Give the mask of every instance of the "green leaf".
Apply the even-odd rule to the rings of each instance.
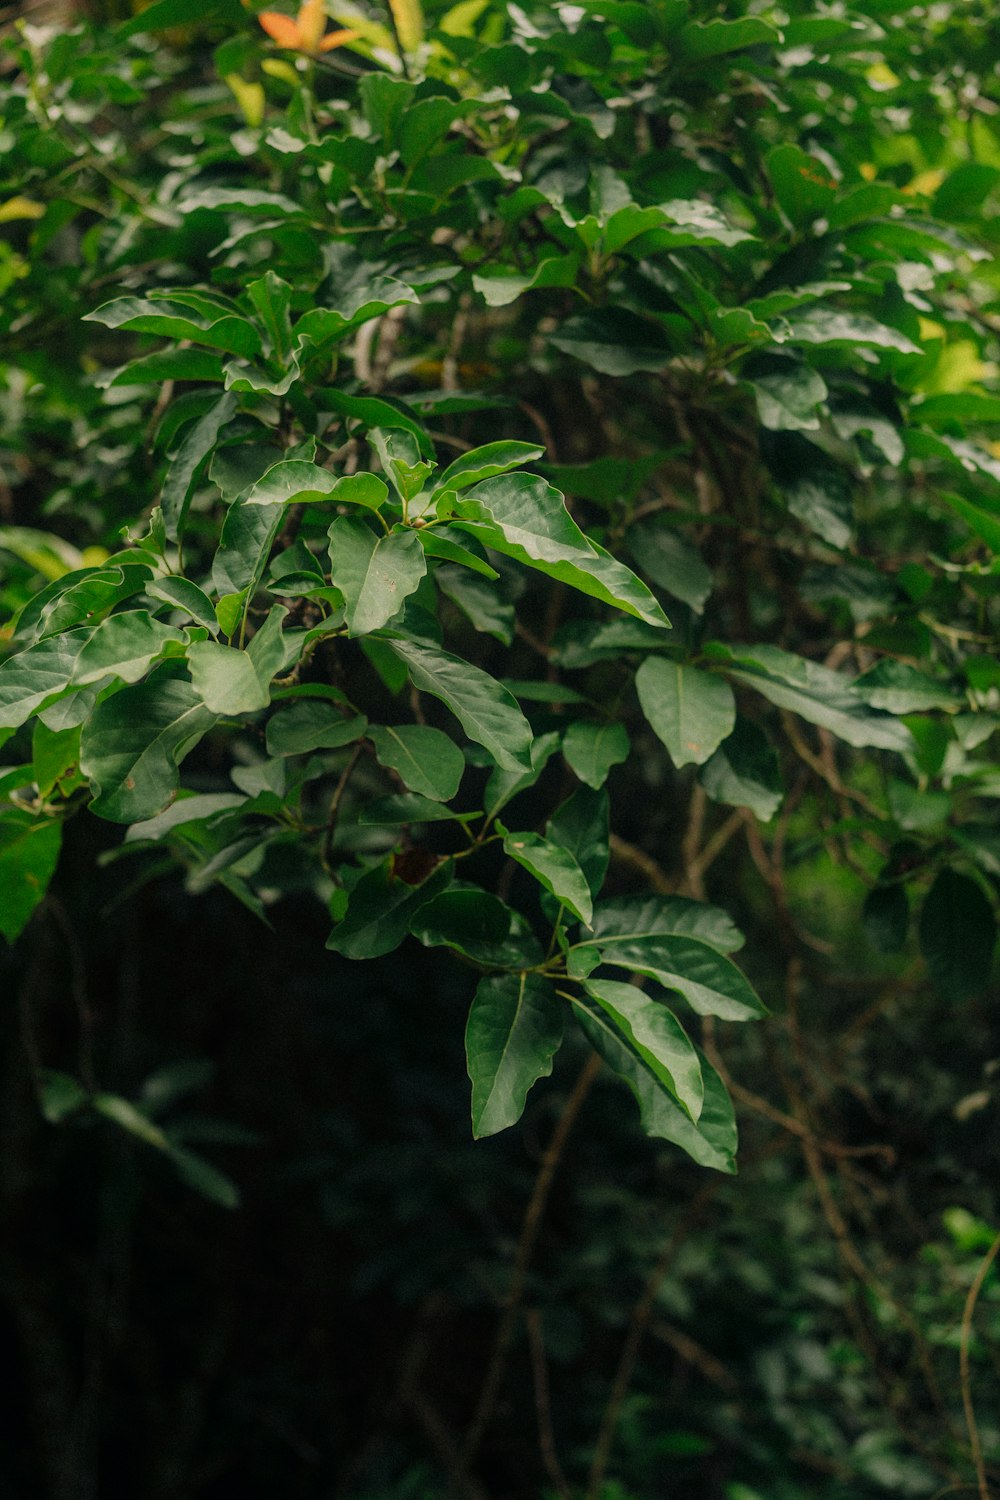
[[[655,626],[667,626],[669,622],[649,590],[630,570],[588,539],[571,518],[559,492],[538,477],[514,473],[487,480],[467,494],[446,502],[446,511],[459,526],[490,547]]]
[[[597,1003],[624,1038],[639,1062],[651,1072],[659,1085],[668,1090],[695,1123],[700,1115],[704,1097],[704,1087],[698,1054],[677,1019],[665,1005],[651,998],[633,985],[611,980],[588,979],[584,985],[585,992]]]
[[[448,736],[434,728],[420,725],[372,726],[366,731],[380,763],[396,772],[410,791],[440,802],[450,801],[456,794],[465,768],[465,760],[460,750]]]
[[[859,748],[870,747],[906,752],[914,741],[905,726],[890,716],[868,707],[849,679],[819,664],[769,645],[733,648],[713,642],[708,650],[715,659],[729,663],[728,674],[737,681],[751,687],[777,706],[791,710],[810,722],[826,728],[849,744]]]
[[[724,953],[734,952],[743,946],[744,939],[726,912],[719,907],[676,896],[633,895],[616,897],[599,903],[595,910],[593,941],[600,940],[603,945],[619,940],[628,941],[654,935],[673,935],[694,937]]]
[[[268,721],[266,732],[266,747],[269,756],[297,755],[325,749],[335,749],[354,742],[367,732],[367,720],[364,715],[354,714],[346,717],[330,703],[314,699],[304,699],[285,707]]]
[[[519,772],[531,769],[532,730],[512,695],[484,671],[455,656],[415,642],[387,639],[384,643],[405,665],[413,686],[438,698],[453,712],[471,739],[485,747],[503,770]]]
[[[237,311],[207,302],[199,313],[178,300],[171,302],[166,296],[156,300],[125,297],[103,304],[82,320],[98,322],[110,328],[157,335],[177,340],[189,340],[247,358],[258,357],[262,351],[260,334],[251,322]]]
[[[765,429],[781,431],[819,429],[820,419],[817,409],[826,401],[828,393],[826,383],[818,373],[803,363],[772,356],[759,373],[755,373],[751,382],[761,424]],[[801,517],[801,508],[793,512]]]
[[[387,486],[375,475],[366,473],[339,477],[314,463],[299,459],[288,459],[273,465],[247,492],[243,503],[250,506],[270,507],[274,505],[313,503],[323,501],[358,504],[368,509],[378,509],[388,495]]]
[[[78,767],[80,731],[79,725],[53,730],[40,719],[35,720],[32,735],[32,773],[39,797],[43,799],[49,798],[59,782]]]
[[[612,767],[626,760],[631,748],[628,734],[623,724],[581,720],[577,720],[569,725],[563,737],[563,753],[570,767],[580,779],[594,789],[603,786]]]
[[[209,598],[201,588],[186,578],[178,576],[171,576],[151,581],[146,588],[146,592],[150,597],[171,605],[197,624],[206,628],[214,635],[219,628],[216,612]]]
[[[666,747],[676,767],[692,763],[703,764],[732,731],[735,723],[735,704],[731,688],[718,676],[662,658],[646,658],[636,674],[636,685],[642,710],[654,731]]]
[[[247,797],[239,793],[210,793],[180,797],[163,812],[150,819],[145,819],[131,825],[125,834],[125,842],[160,841],[176,829],[191,823],[207,821],[222,813],[230,812],[246,803]]]
[[[90,628],[74,630],[45,639],[10,657],[0,665],[0,728],[16,728],[67,692],[80,654],[96,632]]]
[[[193,685],[205,706],[215,715],[236,715],[258,711],[270,703],[270,682],[284,660],[284,644],[282,638],[282,621],[288,613],[284,606],[274,606],[263,626],[257,631],[246,650],[240,650],[212,641],[196,641],[187,652]]]
[[[697,614],[701,613],[712,589],[712,575],[694,546],[678,535],[673,526],[663,517],[655,517],[637,523],[630,528],[626,538],[628,547],[639,566],[654,582],[685,603]]]
[[[222,20],[235,27],[242,18],[241,11],[235,0],[154,0],[151,4],[117,28],[116,34],[119,40],[152,31],[164,30],[212,21]]]
[[[592,898],[587,880],[574,855],[567,849],[536,834],[528,832],[522,833],[506,832],[503,844],[504,852],[524,868],[584,925],[589,925],[592,915]]]
[[[394,826],[446,821],[465,822],[482,815],[476,812],[460,813],[432,799],[413,793],[405,793],[379,798],[364,807],[359,816],[359,823],[367,825]]]
[[[703,767],[699,779],[707,794],[715,801],[733,806],[749,808],[759,820],[767,822],[774,816],[783,799],[783,787],[777,754],[764,733],[753,721],[738,717],[734,729]]]
[[[933,980],[946,996],[958,1002],[970,1000],[981,994],[989,983],[998,926],[992,906],[979,883],[970,877],[949,869],[942,869],[924,900],[919,923],[920,948]]]
[[[82,733],[80,763],[94,794],[91,811],[114,822],[132,823],[159,813],[177,792],[179,763],[217,720],[191,684],[177,678],[154,679],[122,690],[99,703]]]
[[[699,1165],[731,1174],[736,1171],[734,1159],[737,1142],[735,1119],[731,1102],[722,1080],[704,1057],[700,1058],[704,1090],[701,1113],[696,1125],[628,1044],[599,1008],[574,999],[574,1012],[581,1027],[593,1047],[628,1086],[638,1102],[643,1126],[649,1136],[668,1140],[680,1147]]]
[[[792,142],[773,147],[766,157],[766,163],[776,198],[789,221],[795,228],[805,228],[829,209],[837,195],[837,183],[831,178],[829,170],[815,157],[809,155]]]
[[[181,630],[168,626],[153,618],[145,611],[128,611],[108,618],[84,645],[77,659],[72,678],[74,686],[83,686],[113,675],[128,683],[135,683],[145,674],[152,662],[167,654],[180,655],[187,638]]]
[[[550,336],[549,342],[556,348],[605,375],[621,378],[640,372],[657,372],[665,368],[677,352],[676,340],[663,325],[623,309],[599,309],[571,318],[562,323],[557,334]]]
[[[538,1079],[551,1074],[553,1057],[560,1045],[563,1032],[563,1010],[550,984],[538,975],[525,973],[484,976],[478,985],[468,1019],[465,1037],[469,1076],[472,1082],[472,1112],[473,1134],[477,1140],[514,1125],[521,1116],[529,1090]]]
[[[610,943],[598,942],[605,963],[645,975],[683,996],[697,1013],[734,1021],[752,1020],[766,1014],[766,1009],[741,971],[716,949],[694,937],[657,935],[633,939],[617,938]]]
[[[831,308],[817,308],[790,320],[782,341],[791,344],[816,345],[844,345],[852,348],[857,346],[896,351],[906,354],[921,354],[921,349],[902,333],[865,315],[844,312]]]
[[[58,1125],[90,1103],[90,1094],[79,1081],[71,1076],[51,1069],[40,1069],[36,1076],[36,1083],[42,1115],[49,1124]]]
[[[497,768],[493,771],[488,781],[484,800],[488,816],[492,818],[517,795],[535,785],[546,766],[559,748],[561,738],[557,732],[552,731],[534,738],[530,748],[531,762],[530,770],[519,767],[512,769]]]
[[[520,916],[495,896],[477,887],[456,885],[436,896],[417,912],[411,923],[411,931],[426,946],[445,946],[488,968],[520,969],[538,964],[543,958],[541,947]]]
[[[161,1129],[131,1102],[117,1095],[98,1093],[90,1097],[91,1106],[96,1112],[115,1124],[128,1134],[159,1151],[170,1152],[170,1141]]]
[[[437,477],[436,488],[458,491],[534,461],[544,455],[544,448],[537,445],[515,441],[498,441],[468,451],[455,460]]]
[[[232,419],[236,409],[235,397],[227,393],[219,397],[199,419],[185,428],[180,442],[171,457],[161,490],[159,502],[167,537],[176,541],[183,532],[188,507],[195,488],[204,473],[221,432]]]
[[[936,709],[953,710],[967,705],[966,694],[960,690],[951,690],[944,684],[928,676],[913,665],[885,658],[855,680],[854,688],[864,701],[874,708],[885,710],[895,715],[920,713]]]
[[[400,611],[407,597],[415,592],[426,572],[425,555],[415,532],[409,528],[378,537],[361,518],[339,517],[329,528],[331,579],[344,596],[349,635],[353,637],[368,634],[381,628]]]
[[[779,43],[782,35],[773,25],[759,18],[748,17],[736,20],[690,21],[681,31],[678,40],[681,51],[686,57],[696,60],[703,60],[764,43]]]
[[[291,350],[291,329],[290,312],[292,288],[272,270],[268,270],[264,276],[248,284],[246,291],[267,333],[271,352],[283,364]]]
[[[411,921],[423,906],[446,887],[451,878],[451,863],[447,862],[432,872],[420,885],[414,886],[391,874],[391,860],[387,860],[362,876],[350,892],[346,914],[334,929],[326,943],[326,947],[350,959],[361,960],[381,956],[395,950],[410,930]]]
[[[157,353],[134,360],[117,371],[107,383],[109,388],[146,384],[159,384],[168,380],[205,381],[221,384],[224,376],[222,356],[195,349],[167,349]]]
[[[477,630],[492,635],[504,645],[510,645],[514,637],[515,613],[513,605],[505,602],[501,594],[484,579],[460,567],[447,565],[436,568],[434,576],[439,588],[457,605]]]
[[[448,562],[460,565],[493,582],[499,578],[498,572],[473,551],[455,541],[453,535],[446,535],[446,528],[436,528],[435,530],[423,529],[417,532],[420,541],[427,555]],[[469,540],[463,536],[463,541]]]
[[[571,853],[585,876],[591,895],[596,897],[604,882],[609,862],[609,803],[606,791],[580,786],[556,811],[546,825],[545,834],[548,841],[561,847]]]
[[[581,260],[580,252],[575,250],[564,254],[555,253],[538,259],[530,271],[522,273],[513,268],[494,268],[485,273],[474,273],[472,279],[475,290],[480,293],[490,307],[507,306],[528,290],[552,287],[571,287],[576,284]]]
[[[9,807],[0,812],[0,930],[8,943],[14,942],[20,935],[45,895],[57,864],[61,845],[61,822],[26,810]]]

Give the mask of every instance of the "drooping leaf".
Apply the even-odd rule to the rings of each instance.
[[[633,985],[611,980],[588,979],[584,985],[585,992],[597,1003],[621,1034],[640,1062],[653,1073],[658,1083],[669,1091],[694,1121],[699,1119],[704,1097],[704,1087],[698,1054],[680,1024],[668,1008]]]
[[[629,940],[618,938],[607,944],[597,939],[605,963],[653,978],[665,987],[679,992],[697,1013],[734,1021],[748,1021],[766,1014],[765,1008],[746,978],[733,963],[716,949],[694,937],[657,935]]]
[[[80,768],[90,781],[94,796],[91,811],[114,822],[132,823],[159,813],[177,792],[179,763],[216,721],[216,715],[209,710],[194,687],[180,678],[153,679],[125,688],[98,704],[81,737]]]
[[[410,930],[410,924],[420,908],[446,887],[451,877],[452,865],[447,861],[431,872],[421,884],[411,885],[391,873],[391,860],[385,860],[360,878],[350,892],[345,916],[333,929],[326,946],[345,957],[357,960],[374,958],[394,951]]]
[[[627,537],[628,547],[639,566],[654,582],[685,603],[697,614],[701,613],[712,590],[712,575],[695,547],[678,535],[676,530],[658,516],[637,523],[630,528]]]
[[[632,572],[587,538],[566,511],[561,495],[542,479],[526,474],[511,474],[484,481],[470,491],[441,502],[454,523],[487,545],[583,592],[658,627],[669,623],[648,589]]]
[[[569,851],[583,872],[592,896],[596,897],[603,885],[609,862],[609,802],[605,789],[594,790],[585,785],[579,787],[554,813],[546,825],[545,834],[548,841]]]
[[[761,728],[750,720],[738,717],[734,729],[703,767],[699,778],[705,790],[715,801],[734,806],[749,808],[760,821],[770,821],[780,805],[783,797],[783,787],[777,754]]]
[[[503,770],[519,772],[531,769],[532,730],[512,695],[484,671],[457,657],[415,642],[390,639],[384,643],[404,664],[414,687],[438,697],[455,715],[471,739],[484,746]]]
[[[626,760],[631,749],[629,737],[624,725],[616,722],[607,723],[590,720],[573,720],[563,736],[563,752],[567,761],[580,780],[595,789],[603,786],[612,767]]]
[[[504,838],[504,852],[533,875],[535,879],[584,924],[588,926],[592,915],[592,898],[587,880],[575,857],[568,849],[530,832],[507,832]]]
[[[469,1015],[466,1031],[466,1047],[469,1076],[472,1082],[472,1110],[473,1134],[478,1140],[515,1124],[523,1112],[528,1091],[538,1079],[551,1074],[553,1057],[561,1042],[563,1030],[563,1010],[551,984],[537,974],[524,973],[484,976],[479,983]]]

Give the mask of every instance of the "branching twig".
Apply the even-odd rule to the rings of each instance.
[[[975,1308],[986,1277],[1000,1250],[1000,1234],[998,1234],[981,1262],[968,1294],[962,1316],[960,1340],[960,1377],[963,1407],[975,1469],[980,1500],[990,1500],[991,1492],[988,1484],[980,1435],[973,1406],[969,1353]]]

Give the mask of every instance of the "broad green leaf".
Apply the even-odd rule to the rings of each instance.
[[[371,726],[366,731],[380,763],[396,772],[410,791],[440,802],[447,802],[456,795],[465,767],[464,757],[452,740],[439,730],[421,725]]]
[[[589,925],[592,915],[592,897],[586,877],[575,857],[568,849],[530,832],[506,832],[503,844],[504,852],[524,868],[565,907],[585,925]]]
[[[699,1119],[704,1096],[704,1087],[698,1054],[675,1016],[665,1005],[651,998],[635,986],[617,981],[588,979],[584,985],[585,992],[597,1003],[622,1035],[641,1063],[651,1071],[659,1084],[670,1092],[695,1122]]]
[[[411,923],[411,931],[426,946],[445,946],[488,968],[521,969],[534,966],[542,961],[542,948],[519,915],[495,896],[477,887],[456,885],[436,896],[416,913]]]
[[[435,455],[433,445],[410,406],[393,397],[380,397],[349,394],[334,388],[326,388],[316,394],[317,403],[323,409],[328,408],[349,419],[355,420],[365,429],[398,427],[411,433],[417,443],[423,458],[433,461]]]
[[[291,331],[290,310],[292,295],[292,287],[272,270],[268,270],[264,276],[247,284],[246,293],[267,333],[271,352],[279,361],[284,362],[290,353],[291,343]]]
[[[736,951],[743,946],[744,939],[726,912],[716,906],[676,896],[631,895],[616,897],[600,902],[595,909],[593,941],[601,940],[602,946],[617,940],[627,941],[654,935],[673,935],[694,937],[724,953]]]
[[[702,768],[699,779],[706,792],[715,801],[737,807],[748,807],[760,821],[770,821],[780,805],[783,797],[783,787],[777,754],[764,733],[753,721],[738,716],[734,729]]]
[[[68,690],[81,653],[95,633],[91,627],[49,637],[10,657],[0,665],[0,728],[16,728]]]
[[[1000,555],[1000,515],[988,510],[964,497],[954,493],[937,491],[936,498],[943,501],[963,519],[976,535],[980,537],[994,553]]]
[[[244,500],[245,505],[267,507],[277,504],[331,501],[359,504],[366,508],[377,509],[388,495],[387,488],[377,475],[363,474],[338,477],[328,470],[302,459],[287,459],[275,464],[247,491]]]
[[[62,827],[61,822],[43,814],[8,806],[0,815],[0,931],[9,943],[14,942],[24,929],[36,908],[45,896],[59,857]]]
[[[920,713],[935,709],[954,710],[967,705],[966,694],[960,690],[950,690],[947,685],[927,675],[909,664],[888,658],[881,661],[855,680],[854,687],[863,700],[871,706],[898,715]]]
[[[552,731],[534,738],[530,748],[531,764],[529,769],[518,767],[512,770],[499,767],[493,771],[488,781],[484,800],[488,816],[492,818],[517,795],[535,785],[548,763],[559,749],[560,737],[557,732]]]
[[[516,441],[498,441],[468,451],[455,460],[437,477],[436,488],[458,491],[534,461],[542,457],[545,450],[542,446]]]
[[[704,1094],[700,1116],[696,1125],[630,1047],[597,1004],[574,1000],[574,1013],[584,1033],[595,1049],[630,1088],[638,1103],[643,1127],[648,1135],[668,1140],[680,1147],[700,1165],[730,1174],[735,1173],[736,1127],[732,1104],[722,1080],[704,1057],[700,1058]]]
[[[82,734],[80,763],[94,794],[91,811],[114,822],[131,823],[157,815],[177,793],[179,763],[217,720],[193,686],[179,678],[154,678],[124,689],[99,703]]]
[[[549,340],[554,347],[605,375],[622,378],[640,372],[657,372],[665,368],[677,352],[677,339],[663,324],[622,309],[600,309],[567,319]]]
[[[945,995],[958,1002],[965,1002],[981,994],[990,980],[997,928],[993,907],[977,880],[950,869],[943,869],[937,876],[923,903],[919,923],[920,948],[933,980]]]
[[[391,860],[386,860],[362,876],[350,892],[346,914],[333,930],[325,946],[345,957],[358,960],[374,958],[394,951],[410,930],[410,924],[420,908],[446,887],[451,877],[451,863],[447,862],[435,870],[422,884],[414,886],[391,874]]]
[[[258,711],[270,703],[270,682],[284,660],[284,644],[282,640],[281,623],[288,612],[283,606],[274,606],[262,628],[257,631],[245,651],[211,641],[196,641],[187,652],[193,685],[202,701],[213,715],[236,715]]]
[[[465,1040],[469,1075],[472,1082],[472,1111],[473,1134],[478,1140],[511,1126],[521,1117],[529,1090],[538,1079],[551,1074],[553,1058],[563,1038],[563,1011],[551,985],[539,975],[524,973],[485,976],[480,980],[469,1014]]]
[[[528,771],[531,767],[532,730],[512,695],[484,671],[455,656],[411,641],[388,639],[384,643],[405,665],[413,686],[438,698],[455,714],[469,738],[485,747],[503,770],[516,772]]]
[[[302,699],[281,710],[268,721],[266,732],[266,748],[270,756],[297,755],[324,749],[335,749],[354,742],[367,732],[367,720],[363,715],[353,714],[346,716],[331,703],[316,699]]]
[[[72,678],[74,686],[83,686],[113,675],[128,683],[135,683],[145,674],[150,664],[163,655],[180,654],[186,641],[184,632],[154,619],[147,611],[130,611],[109,617],[84,645],[77,659]]]
[[[703,60],[764,43],[779,43],[782,35],[772,24],[755,17],[731,20],[717,19],[704,22],[692,21],[683,27],[678,38],[679,46],[685,57],[697,60]]]
[[[587,538],[567,512],[561,494],[541,479],[527,474],[511,474],[484,481],[466,494],[454,497],[446,507],[455,524],[478,538],[481,542],[589,595],[610,604],[655,626],[665,626],[669,623],[650,591],[631,571]]]
[[[632,555],[641,568],[654,582],[685,603],[697,614],[701,613],[712,589],[712,575],[694,546],[679,535],[664,517],[656,517],[633,524],[627,535],[627,544]]]
[[[168,349],[134,360],[115,372],[114,376],[106,382],[109,387],[149,384],[159,384],[167,380],[204,381],[221,384],[223,380],[223,362],[221,356],[197,349]]]
[[[913,745],[912,737],[904,725],[889,715],[869,707],[848,678],[819,664],[769,645],[733,648],[713,642],[710,649],[712,657],[726,663],[728,675],[757,691],[771,702],[829,730],[847,743],[859,748],[870,747],[906,752]]]
[[[39,797],[48,798],[59,783],[78,768],[79,754],[80,725],[59,729],[51,729],[40,719],[35,719],[32,731],[32,773]]]
[[[636,674],[636,686],[643,713],[678,768],[691,763],[703,764],[732,731],[735,723],[735,703],[731,688],[722,678],[705,671],[661,658],[646,658]]]
[[[657,935],[629,940],[598,941],[605,963],[642,974],[681,994],[699,1015],[713,1015],[725,1020],[748,1021],[766,1014],[765,1008],[742,972],[725,956],[705,942],[693,937]]]
[[[609,862],[609,802],[605,789],[596,790],[581,785],[556,811],[546,824],[545,835],[548,841],[568,851],[574,858],[585,876],[591,895],[596,897],[604,882]]]
[[[41,609],[34,634],[36,639],[62,633],[80,625],[93,624],[117,605],[143,591],[153,571],[147,564],[130,564],[121,566],[110,566],[89,570],[68,586],[69,578],[60,579],[58,596],[49,599]],[[18,635],[27,634],[29,606],[18,621]]]
[[[575,250],[564,254],[556,253],[540,258],[529,272],[521,272],[513,268],[494,268],[484,273],[475,272],[472,279],[475,290],[482,295],[489,307],[507,306],[527,291],[542,288],[575,286],[579,272],[581,256],[579,251]]]
[[[827,386],[820,374],[807,365],[775,356],[769,358],[759,373],[755,372],[751,382],[755,397],[761,425],[770,430],[817,430],[821,424],[818,409],[827,398]]]
[[[455,541],[454,536],[463,533],[445,534],[445,527],[432,530],[424,528],[416,532],[427,555],[451,563],[460,565],[489,580],[494,581],[499,577],[497,571],[475,552]],[[462,536],[463,541],[469,541],[468,537]]]
[[[125,297],[104,304],[84,317],[84,321],[98,322],[110,328],[157,335],[178,340],[188,340],[248,358],[256,357],[262,352],[259,332],[246,317],[224,307],[205,306],[197,313],[179,300],[172,302],[165,298],[156,300]]]
[[[384,472],[391,481],[404,503],[408,503],[420,494],[432,472],[434,465],[423,457],[421,445],[410,431],[398,429],[385,430],[374,428],[369,431],[368,439],[378,456]]]
[[[407,597],[415,592],[426,572],[425,555],[415,532],[408,528],[378,537],[361,518],[346,517],[337,518],[329,528],[329,535],[332,583],[344,596],[349,636],[365,635],[381,628],[400,611]]]
[[[456,604],[477,630],[492,635],[504,645],[510,645],[514,638],[515,610],[489,582],[464,568],[446,565],[437,568],[434,576],[439,588]]]
[[[593,789],[603,786],[612,767],[626,760],[631,748],[628,733],[622,724],[615,722],[599,722],[591,720],[575,720],[569,725],[563,737],[562,749],[567,762],[578,777]]]
[[[782,339],[784,343],[808,345],[845,345],[852,348],[857,346],[889,350],[909,354],[921,354],[920,347],[896,329],[880,323],[866,315],[843,312],[830,308],[817,308],[790,320]]]

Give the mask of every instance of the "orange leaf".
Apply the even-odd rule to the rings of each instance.
[[[324,0],[305,0],[298,11],[297,24],[300,32],[302,49],[311,53],[315,52],[325,29],[326,19],[324,8]]]
[[[259,14],[257,18],[265,32],[281,47],[292,50],[301,50],[303,41],[298,23],[293,19],[279,12],[266,11]]]
[[[343,45],[361,34],[357,31],[349,29],[340,29],[329,33],[320,41],[318,51],[325,52]]]

